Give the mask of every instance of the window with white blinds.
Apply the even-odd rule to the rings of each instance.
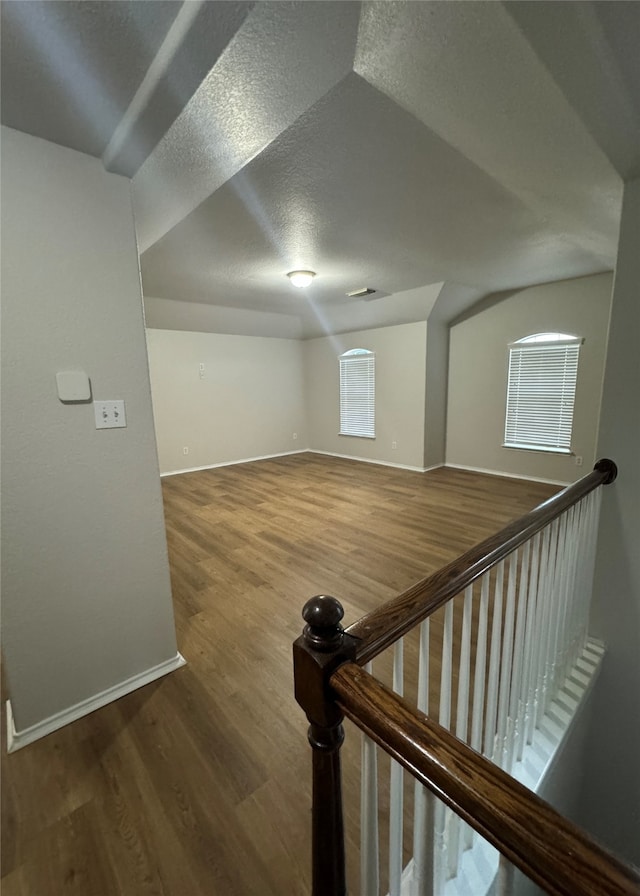
[[[354,349],[339,356],[340,380],[340,427],[339,434],[370,438],[375,438],[375,353],[365,349]]]
[[[579,354],[582,339],[559,333],[545,333],[527,337],[509,346],[509,362],[504,447],[531,449],[570,454]]]

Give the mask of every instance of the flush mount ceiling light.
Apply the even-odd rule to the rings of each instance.
[[[298,270],[289,272],[287,275],[293,285],[299,288],[303,288],[309,286],[316,275],[314,271],[306,271]]]

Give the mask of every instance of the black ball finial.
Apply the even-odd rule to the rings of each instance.
[[[304,638],[308,645],[319,651],[332,651],[342,644],[343,634],[343,629],[340,622],[344,615],[344,610],[337,598],[327,595],[317,595],[308,600],[303,608],[302,615],[307,624],[304,630]]]

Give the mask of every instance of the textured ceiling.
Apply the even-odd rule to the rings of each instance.
[[[606,270],[614,264],[623,179],[640,175],[640,3],[616,2],[296,2],[51,2],[3,2],[3,123],[102,157],[109,168],[131,176],[149,325],[302,336],[436,317],[443,321],[488,292]],[[284,274],[295,267],[313,268],[319,274],[307,292],[292,288]],[[346,299],[346,291],[366,285],[382,291],[371,301]]]
[[[93,3],[80,0],[30,0],[2,3],[2,123],[8,126],[100,157],[127,108],[182,4],[173,0],[159,0],[153,3]]]

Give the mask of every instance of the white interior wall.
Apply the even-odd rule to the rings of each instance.
[[[2,577],[4,670],[7,674],[15,725],[19,733],[70,712],[87,710],[86,702],[131,683],[135,677],[178,659],[177,654],[145,344],[139,271],[129,180],[106,172],[98,160],[27,135],[2,128],[2,468]],[[90,376],[94,399],[125,399],[127,428],[96,431],[92,403],[64,404],[57,397],[55,372],[80,368]]]
[[[577,480],[595,462],[598,421],[611,301],[612,274],[604,274],[546,284],[517,291],[503,297],[495,296],[478,304],[465,318],[452,325],[450,333],[446,463],[493,472],[567,483]],[[572,443],[573,453],[583,458],[583,468],[576,466],[575,456],[503,448],[504,425],[508,367],[508,344],[526,336],[542,332],[561,332],[585,337],[580,353]]]
[[[302,343],[298,340],[150,329],[147,334],[155,422],[161,472],[166,473],[286,453],[308,447],[303,384]]]
[[[616,268],[597,454],[612,458],[620,468],[617,481],[604,489],[595,578],[591,633],[603,639],[608,648],[594,696],[594,707],[587,739],[589,747],[578,820],[613,850],[640,866],[640,470],[639,459],[640,433],[640,370],[638,346],[640,331],[640,179],[626,184]]]
[[[310,447],[315,450],[368,460],[422,468],[424,455],[426,322],[419,322],[308,340],[304,345],[305,389]],[[365,348],[375,352],[376,376],[376,439],[371,439],[339,435],[339,355],[354,348]]]

